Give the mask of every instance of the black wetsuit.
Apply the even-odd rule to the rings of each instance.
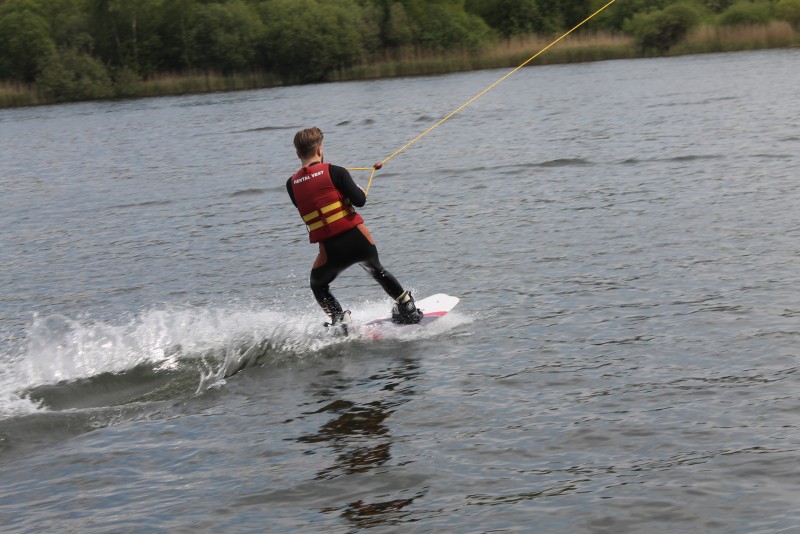
[[[310,285],[316,300],[327,314],[332,318],[341,315],[343,310],[340,304],[330,291],[330,285],[341,272],[356,263],[360,264],[381,286],[395,301],[404,291],[397,279],[383,268],[379,260],[377,248],[365,226],[360,225],[319,243],[320,251],[310,274]],[[355,207],[362,207],[366,202],[366,195],[355,183],[350,174],[345,168],[329,164],[329,174],[334,185]],[[288,193],[294,205],[297,206],[292,189],[292,177],[286,183]]]

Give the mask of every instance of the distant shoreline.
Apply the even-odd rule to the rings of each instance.
[[[697,54],[800,47],[800,33],[785,22],[774,21],[767,25],[736,27],[732,28],[704,26],[695,29],[681,42],[664,54],[641,53],[630,36],[606,33],[587,33],[571,36],[540,55],[530,66],[575,63],[610,60],[675,56]],[[438,55],[408,53],[363,65],[355,66],[332,73],[327,82],[351,81],[441,74],[498,68],[515,68],[553,41],[543,36],[525,36],[502,41],[492,47],[477,53],[462,51]],[[132,83],[118,98],[142,98],[270,88],[293,85],[270,73],[260,72],[248,72],[225,75],[211,72],[164,73],[149,79]],[[56,104],[54,100],[41,94],[34,85],[0,82],[0,108],[9,108]]]

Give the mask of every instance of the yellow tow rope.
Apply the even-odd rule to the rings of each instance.
[[[351,171],[358,171],[371,170],[369,181],[364,194],[368,194],[376,171],[382,168],[382,166],[421,139],[437,127],[444,123],[489,91],[552,47],[604,10],[617,0],[611,0],[588,17],[556,39],[508,73],[450,113],[439,121],[383,160],[374,164],[372,167],[359,167],[347,168]]]

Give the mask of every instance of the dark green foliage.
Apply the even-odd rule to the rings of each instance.
[[[608,7],[593,19],[589,24],[590,28],[614,31],[622,31],[633,17],[638,14],[642,14],[662,9],[668,5],[670,0],[616,0],[615,3]],[[608,0],[592,0],[589,14],[593,13],[608,3]]]
[[[574,0],[570,2],[563,2],[561,6],[561,11],[563,19],[564,29],[572,28],[584,20],[595,11],[590,9],[592,4],[591,0]]]
[[[699,22],[700,16],[696,8],[688,4],[672,4],[661,10],[648,13],[641,13],[634,16],[627,27],[634,36],[639,46],[644,50],[654,50],[661,53],[665,52],[685,37],[689,30]]]
[[[240,0],[231,0],[221,3],[197,4],[188,16],[187,41],[192,45],[187,53],[191,67],[227,72],[243,70],[254,66],[257,58],[257,49],[264,32],[264,27],[256,10]]]
[[[89,55],[70,49],[63,49],[51,54],[44,64],[41,73],[37,79],[37,84],[42,91],[52,97],[58,102],[92,99],[99,99],[115,96],[115,91],[108,73],[104,65]]]
[[[410,19],[403,5],[398,2],[392,2],[388,7],[385,14],[382,33],[384,44],[389,48],[400,48],[408,46],[412,44],[414,40],[414,28]]]
[[[197,4],[196,0],[170,0],[164,4],[161,12],[162,18],[159,28],[159,34],[162,45],[158,62],[154,67],[158,70],[178,71],[196,67],[192,59],[195,53],[193,40],[195,36],[194,19],[194,9]]]
[[[88,14],[85,8],[86,0],[36,0],[38,11],[42,17],[49,25],[50,34],[58,47],[69,47],[91,53],[93,49],[93,39],[89,31]]]
[[[480,17],[491,27],[504,37],[515,35],[535,33],[542,33],[548,30],[536,0],[469,0],[465,5],[467,11]]]
[[[704,0],[703,6],[710,12],[713,13],[720,13],[729,7],[733,4],[734,0]]]
[[[461,47],[476,49],[485,41],[490,34],[490,30],[488,26],[480,17],[470,14],[447,3],[432,3],[424,10],[424,15],[419,23],[417,42],[426,49],[435,50],[446,50]]]
[[[293,81],[311,82],[324,80],[329,72],[348,65],[360,57],[363,51],[359,30],[358,11],[355,4],[314,0],[268,0],[259,5],[266,26],[262,43],[266,67],[275,70]]]
[[[764,2],[751,2],[746,0],[737,2],[726,9],[721,15],[718,22],[722,26],[738,26],[758,24],[767,24],[772,17],[771,4]]]
[[[782,19],[788,21],[796,30],[800,31],[800,0],[779,0],[776,7],[778,16]]]
[[[109,83],[117,95],[132,94],[140,82],[160,73],[202,73],[213,74],[268,73],[270,78],[294,83],[328,80],[335,71],[382,58],[454,51],[476,52],[498,38],[534,33],[557,35],[575,26],[608,2],[604,0],[0,0],[0,81],[34,83],[58,100],[78,98],[79,94],[109,97]],[[632,33],[643,50],[665,51],[679,41],[700,18],[723,25],[762,24],[777,15],[800,28],[800,0],[755,0],[617,0],[585,27],[589,29]]]
[[[55,41],[51,35],[49,25],[39,12],[38,7],[34,2],[25,0],[19,1],[10,1],[0,5],[0,79],[5,79],[30,82],[35,79],[47,57],[55,50]]]

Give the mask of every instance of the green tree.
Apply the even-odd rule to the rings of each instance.
[[[163,4],[158,32],[161,43],[158,60],[158,66],[160,70],[179,71],[194,67],[191,59],[195,53],[193,46],[194,34],[192,24],[193,11],[196,4],[195,0],[170,0]]]
[[[266,28],[263,41],[264,64],[268,69],[273,69],[288,80],[307,82],[323,81],[330,72],[350,65],[362,55],[363,47],[359,31],[360,11],[357,5],[346,2],[333,2],[314,0],[269,0],[259,5]]]
[[[595,11],[590,10],[592,4],[591,0],[571,0],[571,1],[561,3],[561,11],[563,18],[564,29],[571,28],[575,26],[584,20]]]
[[[419,44],[428,49],[441,51],[461,47],[466,47],[474,50],[486,42],[491,35],[491,28],[478,16],[465,12],[459,5],[448,2],[441,3],[432,3],[426,6],[422,19],[417,21],[418,29],[416,40]]]
[[[800,31],[800,0],[779,0],[776,7],[778,16],[782,19],[788,21],[796,30]]]
[[[709,12],[714,13],[720,13],[732,5],[734,0],[704,0],[703,5]]]
[[[414,36],[414,31],[409,18],[403,5],[398,2],[394,2],[389,6],[383,33],[385,45],[391,48],[399,48],[408,46],[413,42]]]
[[[748,25],[767,24],[772,17],[771,10],[771,5],[765,2],[751,2],[746,0],[737,2],[730,6],[720,15],[718,23],[722,26],[739,26]]]
[[[504,37],[521,34],[540,33],[547,31],[545,23],[538,6],[536,0],[469,0],[465,5],[467,11],[480,17],[491,27]]]
[[[27,82],[32,82],[38,74],[44,62],[55,49],[55,43],[50,34],[50,29],[48,23],[38,12],[37,5],[29,0],[10,1],[0,5],[0,79],[8,79]]]
[[[636,15],[662,9],[666,7],[670,0],[617,0],[614,4],[603,11],[594,18],[587,25],[592,28],[613,31],[622,31]],[[592,0],[589,10],[593,13],[602,7],[607,4],[608,0]]]
[[[100,62],[87,54],[70,49],[62,49],[51,54],[43,66],[42,71],[36,81],[39,88],[59,102],[105,98],[111,97],[115,94],[112,82],[104,65]]]
[[[108,65],[121,68],[130,68],[141,73],[147,73],[159,69],[161,41],[158,31],[161,20],[161,13],[165,2],[170,0],[87,0],[88,25],[96,46],[96,56]]]
[[[683,39],[690,29],[700,21],[700,15],[696,8],[687,4],[672,4],[661,10],[648,13],[639,13],[633,17],[627,27],[643,50],[653,50],[663,53]]]
[[[229,0],[221,3],[198,4],[194,9],[189,19],[189,40],[191,44],[189,52],[191,66],[228,72],[253,68],[256,64],[258,47],[264,32],[264,27],[256,10],[240,0]]]
[[[385,17],[384,10],[375,4],[368,1],[356,8],[360,11],[360,16],[357,16],[358,30],[364,53],[373,54],[379,52],[382,47],[382,30],[383,22]]]
[[[86,0],[34,0],[38,6],[38,11],[49,26],[51,35],[57,46],[75,48],[85,52],[92,52],[94,43],[89,30],[89,19],[86,7]]]

